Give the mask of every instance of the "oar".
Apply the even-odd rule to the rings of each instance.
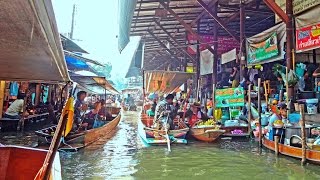
[[[169,138],[167,126],[168,121],[169,117],[169,115],[167,115],[167,118],[164,127],[165,125],[165,131],[166,135],[165,133],[167,141],[168,151],[171,152],[170,138]]]

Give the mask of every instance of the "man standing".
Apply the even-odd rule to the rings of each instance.
[[[165,123],[169,124],[170,125],[170,129],[174,129],[173,119],[175,115],[174,114],[172,111],[172,108],[174,96],[172,94],[168,94],[163,101],[160,101],[157,105],[155,113],[154,122],[156,124],[161,125],[161,127],[159,129],[164,125],[166,125]]]
[[[82,120],[81,119],[81,113],[82,111],[86,111],[88,109],[87,105],[84,104],[84,100],[86,97],[87,93],[84,91],[79,91],[77,94],[77,100],[75,101],[74,110],[74,123],[77,128],[81,125]],[[85,126],[85,124],[82,124],[82,126]]]

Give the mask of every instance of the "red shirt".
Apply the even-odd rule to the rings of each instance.
[[[190,126],[190,127],[194,126],[195,123],[199,121],[198,116],[197,118],[197,114],[193,114],[190,118],[188,122],[188,123]]]

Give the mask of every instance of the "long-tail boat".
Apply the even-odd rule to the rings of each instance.
[[[138,124],[138,131],[140,136],[144,142],[150,145],[159,145],[163,144],[163,145],[167,144],[170,152],[170,144],[172,143],[183,144],[187,144],[186,136],[189,130],[189,129],[186,125],[182,120],[178,118],[174,120],[174,122],[176,129],[172,130],[160,129],[161,130],[152,127],[153,121],[153,117],[148,117],[144,109],[143,111],[140,120]],[[172,71],[143,71],[143,93],[145,98],[147,93],[153,93],[166,94],[170,93],[175,92],[179,89],[181,85],[193,76],[193,73],[180,72]]]
[[[0,65],[1,69],[0,80],[43,82],[60,83],[70,81],[66,64],[63,54],[62,48],[51,1],[37,1],[33,0],[29,1],[13,1],[6,0],[1,1],[0,12],[0,17],[2,17],[0,29],[1,33],[0,54]],[[54,179],[61,180],[61,170],[59,158],[56,147],[60,141],[54,141],[48,151],[22,147],[5,145],[0,147],[0,179],[32,179],[41,180]],[[55,138],[58,140],[63,131],[57,131]],[[66,121],[61,118],[59,122],[58,127]],[[3,96],[1,91],[0,95]]]

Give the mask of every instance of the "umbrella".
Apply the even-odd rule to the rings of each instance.
[[[158,94],[154,93],[149,93],[151,94],[147,97],[150,99],[158,99]]]

